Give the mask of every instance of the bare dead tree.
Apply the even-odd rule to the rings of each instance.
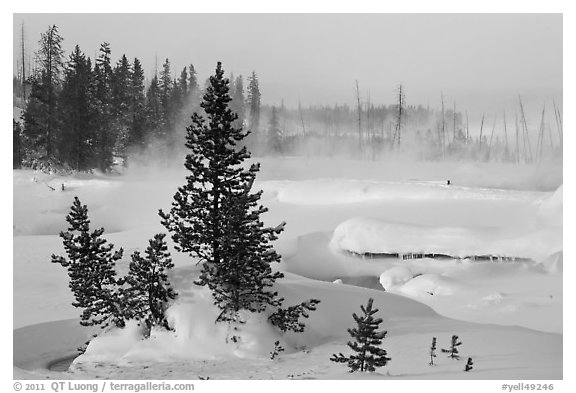
[[[466,110],[466,144],[470,143],[469,142],[469,120],[468,113]]]
[[[516,111],[515,113],[515,142],[516,162],[519,163],[520,163],[520,158],[519,139],[519,129],[518,116]]]
[[[493,122],[493,126],[491,132],[488,148],[488,153],[490,156],[491,150],[491,148],[496,124],[497,117],[495,114]]]
[[[482,117],[480,129],[479,140],[479,148],[481,152],[482,145],[483,127],[485,115],[483,112]]]
[[[456,139],[456,103],[454,100],[453,109],[453,143],[455,143]]]
[[[402,121],[405,109],[405,93],[402,84],[400,84],[397,90],[398,108],[397,113],[396,124],[395,137],[397,134],[398,142],[398,147],[400,147],[401,141]]]
[[[358,142],[359,154],[362,155],[362,139],[361,118],[361,104],[360,97],[359,84],[357,79],[356,82],[356,94],[357,102],[358,122]]]
[[[559,109],[556,105],[555,101],[553,98],[554,111],[555,115],[555,119],[557,127],[558,134],[559,134],[560,146],[562,149],[563,145],[563,130],[562,119],[561,114]]]
[[[21,28],[21,69],[22,81],[23,97],[25,101],[26,99],[26,78],[25,57],[25,44],[24,25],[24,21],[22,21]]]
[[[441,122],[441,133],[442,137],[441,138],[441,145],[443,157],[445,154],[445,134],[446,136],[445,127],[445,116],[444,97],[442,92],[441,95],[441,117],[442,115]]]
[[[508,140],[507,129],[506,114],[504,110],[503,115],[504,134],[505,138],[505,150],[508,155],[509,149]]]
[[[305,137],[306,134],[305,123],[304,121],[303,114],[301,106],[300,97],[298,100],[298,110],[301,123],[302,128],[302,132]]]
[[[527,146],[528,156],[529,163],[533,161],[533,158],[531,145],[527,124],[525,114],[521,98],[519,95],[519,101],[521,113],[521,118],[523,126],[523,130],[524,142],[525,146]]]
[[[542,158],[543,154],[544,141],[545,123],[544,125],[545,113],[545,106],[544,104],[541,115],[541,119],[539,129],[538,143],[537,147],[538,155],[538,161],[540,162]]]

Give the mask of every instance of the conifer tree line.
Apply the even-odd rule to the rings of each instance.
[[[13,123],[14,159],[14,168],[26,167],[39,168],[60,168],[83,171],[96,168],[107,173],[119,162],[128,165],[129,156],[147,151],[165,161],[176,152],[183,150],[184,138],[182,131],[186,126],[191,114],[199,109],[201,90],[194,65],[190,64],[179,71],[174,69],[169,59],[165,59],[160,70],[146,84],[145,71],[139,58],[129,59],[124,54],[114,63],[110,44],[103,42],[93,60],[77,45],[67,57],[62,48],[62,39],[55,24],[42,34],[35,57],[35,66],[27,80],[15,85],[29,85],[21,124]],[[256,75],[253,71],[250,81],[252,87],[246,99],[241,75],[232,82],[232,108],[238,115],[237,125],[243,125],[245,117],[249,117],[251,126],[258,127],[260,99]]]

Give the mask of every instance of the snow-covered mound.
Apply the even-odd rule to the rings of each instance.
[[[336,337],[346,337],[346,329],[342,329],[361,303],[365,301],[363,289],[348,285],[335,287],[329,283],[315,282],[290,274],[277,285],[281,294],[286,300],[286,305],[297,304],[311,298],[317,298],[321,300],[318,310],[311,313],[310,318],[305,320],[307,327],[303,334],[288,333],[283,334],[267,322],[267,314],[243,314],[242,318],[245,322],[235,331],[226,323],[214,323],[220,311],[214,304],[208,288],[192,286],[183,299],[178,301],[167,310],[167,318],[174,331],[154,330],[149,339],[143,341],[141,329],[134,323],[129,323],[125,329],[113,329],[92,340],[84,354],[75,360],[75,365],[87,362],[107,362],[122,364],[137,361],[170,361],[190,359],[205,359],[256,358],[267,357],[274,348],[274,342],[279,340],[286,353],[292,353],[303,347],[316,347],[327,340]],[[431,308],[410,299],[391,294],[374,292],[382,309],[381,317],[385,319],[420,318],[438,318]]]
[[[538,216],[544,224],[552,226],[562,227],[563,223],[563,186],[561,185],[551,196],[545,199],[540,203],[538,212]]]
[[[563,270],[563,252],[559,251],[551,255],[545,260],[542,263],[542,265],[547,272],[555,274],[562,274]]]
[[[404,284],[406,282],[410,280],[414,277],[414,274],[409,267],[405,266],[396,266],[387,270],[380,275],[379,281],[383,289],[388,290],[398,285]]]
[[[423,254],[441,254],[461,258],[486,255],[491,256],[541,259],[562,248],[561,240],[553,233],[543,230],[526,233],[517,233],[513,231],[491,228],[436,227],[395,223],[365,218],[353,218],[342,223],[335,228],[330,244],[333,249],[351,252],[358,254],[408,254],[412,253]]]

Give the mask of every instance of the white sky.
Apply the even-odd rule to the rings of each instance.
[[[193,63],[198,71],[201,84],[213,71],[216,61],[221,60],[226,71],[247,76],[253,69],[258,74],[264,103],[278,104],[282,98],[288,106],[295,106],[300,98],[304,105],[315,104],[353,103],[357,78],[364,99],[369,93],[372,102],[390,104],[398,83],[405,85],[408,104],[439,106],[441,91],[445,96],[448,107],[455,100],[459,108],[468,108],[472,111],[496,111],[502,107],[516,104],[519,93],[528,101],[548,101],[553,97],[560,103],[562,98],[562,14],[13,14],[14,66],[19,52],[21,21],[25,22],[25,39],[31,53],[35,48],[40,35],[51,24],[57,24],[64,39],[64,48],[68,54],[76,43],[92,58],[103,41],[110,42],[114,61],[124,52],[129,58],[139,57],[150,76],[157,56],[159,68],[166,57],[170,59],[174,72],[179,73],[186,64]]]

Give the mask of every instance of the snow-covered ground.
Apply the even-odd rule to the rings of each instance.
[[[78,175],[62,177],[14,170],[13,276],[14,288],[14,377],[72,379],[196,379],[204,376],[213,379],[339,379],[369,376],[348,374],[345,366],[328,361],[332,353],[347,352],[348,328],[353,326],[352,314],[372,296],[388,334],[382,344],[393,361],[369,378],[406,379],[562,379],[562,271],[562,167],[520,166],[498,164],[410,163],[262,158],[262,171],[255,186],[265,190],[262,201],[270,210],[263,218],[268,225],[288,222],[275,247],[284,257],[279,267],[286,275],[277,288],[290,304],[312,298],[322,300],[317,311],[311,314],[305,334],[280,335],[255,317],[244,328],[240,345],[222,343],[229,332],[223,327],[214,327],[215,311],[206,292],[191,284],[199,270],[190,257],[172,251],[176,267],[170,274],[180,296],[168,313],[176,332],[155,332],[149,340],[140,340],[134,327],[101,335],[92,342],[83,356],[75,360],[69,371],[50,371],[58,361],[68,358],[94,333],[77,325],[78,310],[73,308],[66,272],[61,266],[50,263],[50,254],[64,252],[57,232],[66,228],[65,216],[75,194],[88,206],[93,228],[105,226],[107,240],[126,251],[118,270],[126,271],[130,253],[145,246],[154,233],[165,232],[156,214],[159,208],[166,210],[177,187],[183,182],[185,171],[134,170],[123,176]],[[525,258],[518,262],[474,261],[462,259],[401,259],[361,256],[394,252],[447,254],[461,257],[484,254]],[[436,367],[428,366],[428,349],[433,336],[438,338],[438,347],[446,347],[453,333],[460,336],[462,361],[451,360],[439,353]],[[274,360],[268,357],[278,339],[287,350]],[[472,357],[476,366],[471,373],[462,372],[465,358]]]

